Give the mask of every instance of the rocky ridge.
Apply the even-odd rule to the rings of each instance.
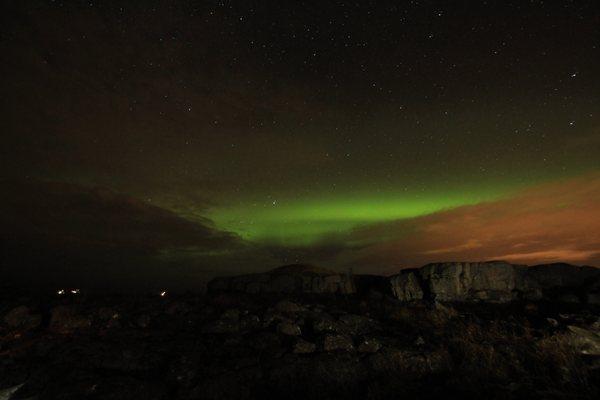
[[[305,265],[291,265],[278,268],[268,272],[229,277],[217,278],[208,284],[208,292],[242,292],[252,294],[263,293],[350,294],[373,291],[393,294],[397,299],[405,302],[420,301],[505,303],[522,300],[536,301],[545,300],[575,303],[600,304],[600,269],[589,267],[580,267],[562,263],[535,266],[531,267],[512,264],[502,261],[490,261],[488,262],[449,262],[429,264],[417,269],[406,269],[390,277],[370,275],[361,275],[341,274],[331,270]]]
[[[600,279],[600,270],[592,267],[579,267],[567,264],[553,264],[530,267],[510,264],[502,261],[493,261],[489,262],[458,262],[432,263],[418,269],[405,270],[389,278],[394,295],[400,300],[407,301],[429,300],[447,302],[483,302],[504,303],[519,300],[548,300],[566,302],[600,304],[598,294]]]
[[[327,293],[350,294],[356,291],[352,277],[347,274],[340,274],[328,269],[302,264],[294,264],[277,268],[265,273],[250,274],[230,277],[219,277],[208,283],[208,290],[212,292],[223,291],[236,291],[255,294],[260,293],[304,293],[323,294]]]

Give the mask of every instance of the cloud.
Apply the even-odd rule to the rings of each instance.
[[[420,217],[358,227],[344,239],[348,243],[370,243],[361,249],[345,250],[338,255],[338,264],[355,266],[360,270],[375,270],[379,272],[393,272],[401,268],[418,266],[429,262],[453,260],[471,260],[504,259],[512,262],[529,264],[560,261],[589,264],[600,266],[600,173],[595,172],[583,176],[543,184],[525,189],[509,197],[495,201],[460,207]]]
[[[1,234],[5,240],[11,239],[34,237],[38,240],[43,240],[58,243],[68,243],[72,246],[93,246],[120,247],[152,251],[168,247],[178,247],[193,246],[212,250],[231,246],[239,242],[236,236],[215,229],[209,225],[210,221],[204,224],[189,221],[169,211],[126,195],[117,193],[108,189],[95,187],[91,188],[74,184],[38,182],[33,183],[13,182],[4,182],[2,186],[0,223],[2,228]]]
[[[175,272],[160,256],[166,252],[184,251],[189,248],[194,249],[194,255],[234,252],[244,248],[244,243],[237,236],[215,229],[208,219],[205,223],[187,220],[172,212],[137,199],[108,189],[57,182],[34,182],[0,181],[0,244],[4,256],[0,265],[6,274],[15,278],[42,281],[46,279],[84,280],[91,282],[102,280],[111,284],[123,279],[131,282],[170,277],[176,279]]]

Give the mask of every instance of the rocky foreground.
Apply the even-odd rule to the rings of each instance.
[[[206,295],[172,295],[164,292],[149,296],[103,296],[68,290],[45,296],[5,296],[0,306],[0,399],[226,399],[289,398],[293,399],[498,398],[586,399],[600,397],[600,310],[593,300],[594,271],[584,271],[585,278],[563,277],[560,286],[548,283],[535,295],[515,291],[516,282],[488,287],[479,283],[487,273],[469,263],[447,264],[402,273],[408,283],[414,278],[412,289],[392,278],[342,275],[306,267],[286,267],[269,273],[215,280]],[[463,301],[451,301],[437,294],[459,296]],[[506,302],[505,287],[514,295]],[[400,297],[410,291],[410,299]]]

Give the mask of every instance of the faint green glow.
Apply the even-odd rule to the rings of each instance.
[[[371,194],[352,195],[314,199],[276,199],[270,198],[262,202],[247,202],[231,207],[214,209],[209,216],[219,228],[236,233],[246,240],[292,246],[297,245],[307,245],[323,239],[330,235],[343,234],[358,226],[368,224],[421,216],[447,209],[494,199],[506,194],[505,190],[481,190],[472,194],[455,193],[414,195],[410,196],[405,193],[394,195]]]

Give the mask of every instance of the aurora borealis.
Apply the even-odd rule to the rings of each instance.
[[[222,273],[256,271],[291,262],[314,263],[334,268],[386,274],[432,261],[504,259],[528,264],[563,261],[600,266],[600,14],[594,1],[557,2],[387,1],[334,2],[220,1],[140,1],[67,2],[63,1],[7,1],[2,7],[2,148],[2,242],[8,256],[2,267],[18,277],[13,261],[28,253],[26,265],[47,264],[47,268],[21,266],[22,274],[140,279],[151,276],[187,281]]]

